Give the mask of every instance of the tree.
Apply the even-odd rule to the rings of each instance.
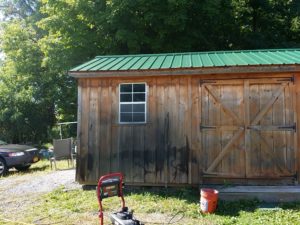
[[[283,0],[236,0],[232,2],[237,23],[237,28],[240,29],[241,36],[238,44],[241,48],[248,49],[271,48],[295,47],[299,46],[299,42],[295,40],[299,39],[299,28],[293,29],[291,25],[299,18],[299,1],[295,0],[291,1]]]
[[[45,140],[48,128],[53,125],[55,120],[53,94],[47,87],[53,86],[53,77],[49,76],[41,65],[43,56],[36,39],[36,33],[34,29],[26,25],[24,21],[14,20],[14,22],[5,25],[4,30],[5,31],[2,37],[2,48],[6,54],[6,59],[4,64],[1,69],[0,80],[0,115],[1,135],[13,142]]]
[[[1,49],[5,54],[5,60],[1,62],[0,79],[0,135],[4,136],[13,141],[34,141],[50,139],[49,131],[57,121],[76,121],[76,81],[67,76],[67,71],[71,68],[98,55],[109,54],[149,53],[216,50],[299,47],[300,27],[300,2],[296,0],[180,0],[6,0],[0,0],[3,12],[6,16],[2,26]]]

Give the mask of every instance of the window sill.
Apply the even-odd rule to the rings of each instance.
[[[111,125],[113,126],[145,126],[150,125],[153,123],[151,122],[147,122],[143,123],[115,123]]]

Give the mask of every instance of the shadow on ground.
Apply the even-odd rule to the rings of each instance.
[[[29,168],[28,170],[24,171],[19,171],[13,168],[14,169],[10,169],[8,174],[7,175],[7,176],[14,175],[28,174],[36,172],[48,170],[49,169],[49,165],[41,165],[43,166]]]
[[[198,204],[200,199],[199,195],[199,190],[196,188],[177,188],[167,187],[169,188],[161,187],[131,187],[127,186],[126,188],[125,186],[124,193],[126,197],[126,195],[137,194],[142,194],[146,193],[151,195],[153,196],[157,196],[165,198],[172,197],[176,198],[180,200],[184,200],[188,203],[194,203]]]
[[[226,216],[237,216],[239,215],[241,211],[250,212],[254,212],[259,207],[260,203],[260,201],[255,199],[251,200],[243,200],[228,202],[230,201],[220,201],[218,202],[218,206],[216,212],[217,215]]]
[[[239,216],[241,212],[254,212],[257,210],[284,210],[288,209],[293,210],[300,210],[300,202],[284,203],[277,203],[271,204],[259,201],[257,198],[252,200],[226,201],[219,200],[217,208],[214,214],[221,216],[235,217]],[[153,200],[157,196],[165,198],[169,197],[176,198],[180,200],[184,200],[188,203],[192,203],[199,204],[199,211],[200,209],[200,193],[199,189],[195,188],[176,188],[152,187],[137,187],[125,186],[124,191],[124,197],[129,196],[135,194],[139,194],[143,195],[145,194],[150,195],[154,197]],[[83,190],[95,190],[97,186],[83,186]]]
[[[165,197],[163,198],[172,197],[177,198],[181,200],[185,200],[188,203],[199,203],[200,198],[199,197],[199,190],[196,188],[174,188],[170,187],[166,188],[162,187],[139,187],[125,186],[124,190],[123,191],[125,197],[134,194],[143,194],[147,193],[153,196]],[[96,190],[97,186],[95,185],[83,185],[82,188],[84,190]]]

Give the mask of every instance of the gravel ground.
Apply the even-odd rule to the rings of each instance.
[[[69,190],[79,189],[83,187],[75,182],[75,169],[69,170],[60,170],[56,171],[31,173],[14,176],[14,175],[6,177],[0,178],[0,219],[1,217],[0,224],[7,225],[26,225],[39,224],[48,225],[52,224],[65,225],[71,224],[67,223],[63,220],[40,216],[42,217],[34,220],[30,224],[22,222],[24,220],[23,216],[31,210],[34,210],[34,206],[37,206],[41,204],[41,200],[39,197],[44,194],[48,193],[59,187],[64,186],[64,189]],[[181,214],[167,215],[160,213],[135,213],[135,216],[141,220],[153,224],[162,224],[162,221],[169,221],[175,224],[193,224],[199,224],[199,220],[195,220],[195,223],[193,223],[191,219],[185,218]],[[87,212],[84,214],[80,213],[80,219],[75,219],[76,223],[71,223],[76,225],[85,225],[98,224],[98,219],[97,212]],[[111,212],[105,212],[105,220],[109,221],[108,216]],[[79,215],[75,213],[68,215],[70,217],[75,217]],[[211,225],[211,223],[206,223],[204,219],[200,224]]]
[[[33,174],[27,174],[20,176],[13,176],[0,179],[0,185],[1,197],[4,195],[20,194],[43,193],[50,192],[58,187],[63,185],[67,189],[80,188],[82,186],[75,182],[75,170],[74,169],[70,170],[53,171],[49,173],[37,175]]]
[[[0,179],[0,215],[6,218],[10,218],[12,215],[12,211],[18,214],[27,209],[25,208],[35,205],[38,197],[42,194],[48,193],[61,186],[63,186],[67,189],[74,189],[81,188],[81,185],[75,182],[75,169],[70,170],[52,171],[48,173],[26,174],[19,176],[11,176],[5,177]]]

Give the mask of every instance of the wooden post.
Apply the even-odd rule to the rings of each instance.
[[[245,80],[244,83],[244,108],[245,128],[244,126],[245,132],[245,150],[244,154],[245,160],[245,168],[244,174],[245,178],[250,171],[251,159],[251,152],[250,154],[251,149],[250,142],[251,142],[250,137],[250,131],[248,128],[248,127],[250,124],[250,101],[249,103],[250,91],[249,80]]]
[[[296,120],[296,130],[295,145],[296,149],[295,150],[295,155],[296,159],[295,159],[297,175],[298,175],[297,180],[298,184],[300,180],[300,172],[299,174],[300,168],[300,159],[299,161],[300,155],[300,151],[298,147],[298,144],[300,140],[300,132],[297,130],[299,130],[300,118],[300,74],[297,74],[295,77],[295,89],[296,105],[296,109],[295,116],[297,117]]]
[[[60,124],[60,139],[62,139],[62,124]]]

